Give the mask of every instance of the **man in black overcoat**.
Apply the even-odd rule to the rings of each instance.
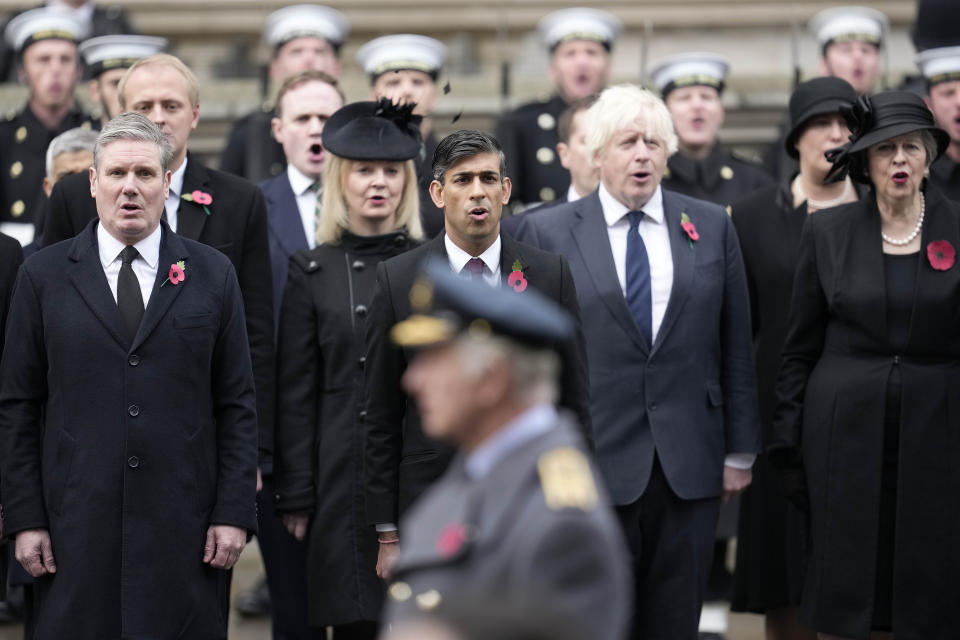
[[[35,579],[36,640],[126,638],[226,638],[229,570],[256,526],[255,499],[257,454],[254,386],[240,292],[232,265],[220,252],[172,233],[161,218],[170,180],[171,146],[159,129],[141,114],[126,114],[112,121],[101,134],[90,174],[90,192],[95,196],[99,218],[76,237],[35,254],[21,269],[13,297],[0,377],[0,430],[6,534],[15,538],[16,558]]]
[[[401,388],[401,378],[412,354],[393,346],[388,335],[391,327],[411,314],[411,297],[418,295],[412,288],[419,264],[431,256],[448,260],[452,270],[493,286],[512,287],[519,293],[529,285],[565,307],[575,319],[577,339],[558,348],[563,362],[559,403],[576,413],[588,443],[592,443],[588,405],[586,364],[576,292],[566,259],[523,244],[500,232],[501,208],[509,202],[512,181],[505,175],[505,158],[495,138],[479,131],[457,131],[441,141],[434,156],[431,195],[436,205],[444,209],[445,232],[418,248],[378,265],[377,283],[369,311],[366,365],[366,422],[365,473],[367,480],[366,508],[368,521],[376,526],[381,542],[378,572],[384,576],[396,546],[398,518],[447,467],[454,449],[424,435],[416,408]]]

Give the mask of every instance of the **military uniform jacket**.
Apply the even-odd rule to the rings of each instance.
[[[76,107],[69,112],[54,130],[50,130],[38,120],[29,107],[25,107],[0,125],[0,188],[2,195],[0,206],[0,222],[34,223],[35,212],[43,195],[42,182],[46,173],[45,160],[48,147],[53,138],[70,129],[77,127],[93,128],[96,123]]]
[[[400,553],[392,571],[395,582],[390,586],[385,621],[390,623],[420,610],[429,610],[457,591],[480,597],[491,594],[510,602],[534,595],[553,605],[557,611],[583,623],[592,637],[615,640],[623,639],[632,602],[629,563],[622,535],[571,418],[561,415],[551,430],[524,442],[502,457],[481,479],[472,480],[466,475],[464,455],[459,453],[444,476],[435,483],[401,523]]]
[[[35,253],[21,268],[10,309],[0,388],[0,425],[6,534],[41,527],[50,531],[58,572],[35,580],[36,640],[145,638],[225,639],[229,574],[201,563],[206,532],[211,524],[231,525],[255,532],[256,424],[254,389],[241,297],[233,267],[221,253],[172,233],[164,225],[157,276],[137,334],[131,342],[123,336],[121,316],[100,262],[95,222],[76,238]],[[186,279],[177,285],[164,284],[170,263],[184,260]]]
[[[947,198],[956,202],[960,202],[960,165],[947,155],[944,154],[931,165],[930,170],[929,182]]]
[[[444,211],[433,203],[429,190],[433,179],[432,172],[432,165],[434,156],[438,143],[435,135],[431,132],[425,138],[421,147],[421,154],[417,159],[417,179],[419,188],[420,208],[420,213],[423,230],[426,238],[433,238],[443,231],[445,226]]]
[[[531,102],[503,115],[497,125],[496,133],[506,157],[507,173],[513,184],[512,201],[525,204],[533,204],[539,202],[549,202],[566,193],[570,184],[569,172],[563,168],[556,154],[558,139],[556,127],[560,115],[568,106],[558,94],[548,100]]]
[[[663,188],[728,207],[736,200],[759,188],[772,184],[772,179],[761,167],[737,157],[720,144],[715,144],[709,155],[701,161],[687,157],[678,152],[670,156],[662,183]]]
[[[229,134],[226,146],[221,154],[220,165],[221,170],[243,177],[256,184],[280,174],[285,170],[287,164],[282,145],[273,138],[271,124],[273,114],[272,110],[256,110],[238,120]]]

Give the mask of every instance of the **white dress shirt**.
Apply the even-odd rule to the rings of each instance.
[[[144,307],[146,308],[154,286],[158,271],[159,251],[162,234],[162,226],[158,225],[156,229],[147,237],[134,245],[140,255],[132,261],[131,266],[140,286]],[[119,273],[122,265],[121,253],[127,245],[117,239],[104,229],[103,225],[98,223],[97,228],[97,235],[99,255],[113,298],[117,302],[117,290]]]
[[[179,168],[172,174],[170,183],[169,194],[165,202],[166,220],[170,228],[173,232],[177,232],[178,212],[182,193],[185,170],[189,159],[185,157],[183,162]]]
[[[301,220],[308,245],[312,249],[316,247],[316,210],[320,193],[311,189],[316,180],[309,178],[291,164],[287,164],[287,176],[296,200]]]
[[[499,234],[489,248],[478,256],[472,256],[458,246],[445,233],[444,241],[450,265],[454,273],[460,274],[468,261],[474,257],[479,257],[483,262],[485,267],[483,275],[484,282],[492,286],[500,286],[501,280],[501,250],[502,242]]]
[[[568,187],[567,198],[567,202],[573,202],[578,200],[582,198],[576,190],[572,184]]]
[[[642,209],[644,216],[638,226],[639,233],[645,245],[650,267],[652,306],[652,321],[651,325],[652,337],[655,341],[665,313],[672,289],[673,265],[668,226],[664,216],[662,190],[658,187],[654,194]],[[607,228],[613,258],[622,292],[626,295],[626,257],[628,233],[630,225],[628,214],[631,210],[614,198],[601,182],[599,189],[599,196]]]

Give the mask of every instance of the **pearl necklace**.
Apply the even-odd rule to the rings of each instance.
[[[803,188],[800,176],[798,175],[795,181],[794,185],[800,200],[805,201],[810,208],[819,209],[831,208],[843,203],[849,195],[851,184],[849,177],[844,181],[844,189],[840,196],[836,198],[828,200],[815,200],[807,196]]]
[[[881,235],[884,242],[896,246],[903,246],[907,245],[917,237],[921,230],[925,213],[925,198],[921,192],[921,208],[919,218],[916,225],[911,233],[904,239],[900,240],[894,239],[882,232]]]

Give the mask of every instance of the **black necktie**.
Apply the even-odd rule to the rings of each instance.
[[[122,265],[119,272],[117,287],[117,302],[128,340],[132,342],[138,330],[144,311],[143,297],[138,279],[132,268],[132,262],[139,254],[134,246],[126,246],[121,253]]]
[[[644,215],[642,211],[630,211],[629,215],[630,225],[627,242],[626,261],[626,298],[627,304],[648,346],[652,346],[652,306],[650,272],[649,260],[643,240],[639,233],[639,224]]]

